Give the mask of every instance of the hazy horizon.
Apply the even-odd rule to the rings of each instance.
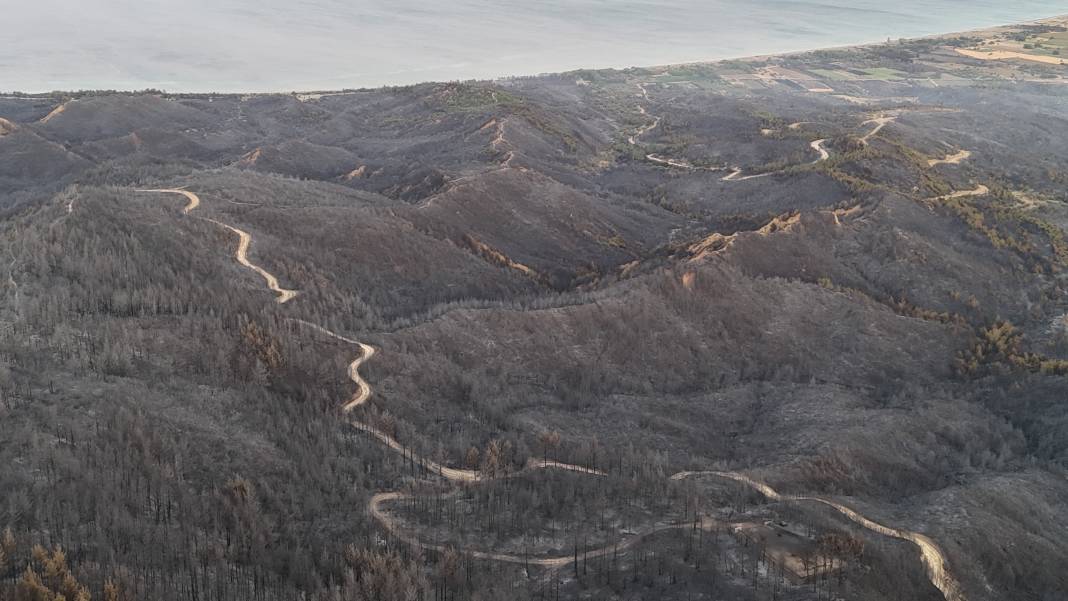
[[[744,0],[548,0],[534,4],[517,0],[457,0],[427,5],[411,0],[299,0],[283,3],[273,0],[144,0],[86,0],[75,5],[58,0],[42,0],[5,7],[4,13],[12,25],[0,33],[0,45],[13,50],[0,57],[0,90],[30,92],[59,90],[156,88],[185,92],[257,92],[375,87],[437,80],[486,79],[578,69],[660,65],[793,51],[957,31],[1048,17],[1068,12],[1068,3],[1025,0],[1011,5],[993,1],[903,0],[889,10],[873,0],[842,1],[769,0],[757,3]]]

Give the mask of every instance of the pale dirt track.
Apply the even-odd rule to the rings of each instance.
[[[830,159],[830,154],[824,146],[826,139],[819,139],[810,143],[810,147],[819,154],[818,158],[813,162],[816,163]]]
[[[491,147],[494,152],[500,152],[501,146],[510,146],[509,142],[505,139],[505,127],[508,122],[508,118],[504,118],[496,122],[496,133],[494,138],[491,142]],[[516,151],[510,148],[504,156],[504,160],[499,164],[503,168],[512,168],[512,162],[516,156]],[[524,168],[520,168],[521,171],[527,171]]]
[[[733,168],[731,173],[721,178],[720,181],[744,181],[766,177],[779,172],[769,172],[742,176],[743,171],[740,167]]]
[[[235,253],[235,259],[243,266],[259,274],[265,281],[269,289],[278,295],[276,302],[283,305],[297,296],[299,291],[281,288],[279,282],[275,276],[249,260],[247,255],[252,239],[251,235],[240,229],[210,218],[201,218],[207,221],[225,228],[237,234],[239,238],[239,243]],[[183,214],[188,214],[200,205],[200,199],[196,194],[182,189],[142,189],[135,192],[181,194],[187,198],[188,204],[183,209]]]
[[[444,552],[448,550],[448,546],[423,542],[403,530],[382,506],[386,502],[407,499],[407,494],[396,492],[387,492],[374,495],[369,504],[372,516],[395,536],[412,546],[431,551]],[[699,529],[710,531],[722,526],[721,522],[703,516],[699,521],[657,526],[637,534],[617,543],[581,552],[582,557],[586,559],[596,558],[612,553],[622,552],[644,539],[654,534],[670,530],[689,529]],[[552,557],[532,557],[503,553],[496,553],[464,549],[464,553],[478,559],[551,568],[562,568],[575,561],[575,553]]]
[[[39,120],[39,123],[48,123],[49,121],[65,111],[69,103],[74,101],[67,101],[57,106],[45,116]]]
[[[837,502],[817,497],[780,494],[769,485],[739,473],[712,471],[703,472],[683,471],[670,476],[671,480],[682,480],[693,476],[710,475],[742,483],[756,490],[768,499],[776,501],[809,501],[829,506],[856,523],[876,533],[913,542],[919,549],[931,581],[943,594],[947,601],[965,601],[958,584],[948,572],[946,559],[938,545],[925,535],[884,526]],[[593,468],[547,460],[531,459],[521,472],[497,476],[487,476],[477,471],[451,468],[417,455],[390,435],[364,422],[352,419],[351,426],[371,435],[388,448],[400,453],[424,469],[449,481],[468,483],[513,477],[529,470],[558,469],[600,477],[608,476],[605,472]],[[346,344],[359,347],[361,353],[348,365],[348,376],[358,389],[340,408],[345,415],[365,404],[372,395],[372,388],[359,372],[359,368],[374,356],[376,350],[372,346],[336,333],[322,326],[299,319],[289,320]],[[369,504],[369,512],[387,531],[406,543],[423,549],[444,552],[447,546],[422,542],[405,532],[382,506],[385,502],[407,499],[409,494],[400,492],[382,492],[373,496]],[[660,532],[687,528],[711,530],[722,524],[703,516],[699,521],[657,526],[620,542],[583,553],[585,557],[596,557],[624,550],[646,537]],[[533,558],[512,554],[463,550],[474,558],[560,569],[575,559],[573,553],[565,556]],[[199,206],[200,200],[196,194],[182,189],[152,189],[137,192],[182,194],[189,202],[183,209],[183,214],[188,214]],[[263,275],[271,275],[241,259],[247,252],[249,236],[240,230],[213,220],[208,220],[238,232],[242,242],[237,253],[239,262]],[[981,185],[975,190],[954,194],[958,196],[986,193],[986,187]],[[272,290],[281,291],[272,275],[267,281]],[[292,291],[292,296],[280,296],[278,302],[287,302],[296,294]],[[821,150],[821,140],[811,143],[814,149]]]
[[[863,145],[868,145],[870,139],[876,135],[888,124],[896,120],[896,115],[888,115],[873,118],[863,122],[862,125],[875,124],[875,127],[868,133],[861,138],[860,141]]]
[[[266,282],[269,289],[278,294],[276,303],[283,304],[293,299],[299,292],[295,290],[281,288],[279,282],[275,276],[259,266],[254,264],[248,260],[247,253],[252,239],[250,234],[237,228],[213,219],[206,220],[228,229],[239,236],[239,245],[235,252],[235,258],[241,265],[258,273]]]
[[[976,196],[984,195],[989,193],[989,189],[986,185],[980,184],[975,189],[955,191],[951,193],[933,198],[932,201],[942,201],[956,198]]]
[[[919,548],[923,562],[933,585],[940,590],[947,601],[964,601],[964,597],[957,582],[948,571],[946,557],[936,543],[924,534],[892,528],[871,520],[855,510],[837,502],[819,497],[781,494],[770,486],[743,474],[733,472],[711,471],[696,472],[685,471],[672,475],[671,480],[682,480],[694,476],[709,475],[732,480],[742,483],[757,491],[769,500],[787,502],[812,502],[831,507],[852,521],[878,534],[911,542]]]
[[[188,203],[182,210],[183,214],[188,214],[200,205],[200,199],[196,194],[182,189],[139,189],[134,192],[149,193],[170,193],[184,195],[187,199]]]
[[[956,165],[971,157],[971,152],[967,150],[961,150],[953,155],[948,155],[941,159],[932,159],[928,160],[928,166],[933,167],[942,164],[951,164]]]
[[[683,160],[672,159],[653,154],[647,154],[646,159],[652,162],[680,169],[691,170],[699,170],[699,168]]]
[[[16,124],[4,118],[0,117],[0,137],[16,132],[19,128]]]
[[[730,173],[719,180],[722,181],[730,181],[734,182],[751,180],[766,177],[784,172],[785,170],[772,171],[763,173],[742,176],[743,170],[735,166]],[[830,154],[824,145],[827,139],[820,139],[811,142],[809,146],[818,154],[817,158],[809,164],[816,164],[830,159]]]
[[[313,329],[318,332],[343,342],[358,346],[361,350],[361,355],[351,362],[348,369],[349,378],[357,385],[357,391],[350,400],[342,406],[342,411],[346,413],[365,403],[370,398],[372,391],[370,386],[359,373],[359,367],[364,363],[372,358],[376,351],[372,346],[337,334],[319,325],[295,318],[293,322]]]

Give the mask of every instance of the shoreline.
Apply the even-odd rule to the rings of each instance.
[[[558,76],[585,71],[623,71],[638,70],[659,71],[679,67],[710,65],[733,61],[754,62],[780,57],[792,57],[818,52],[843,51],[876,47],[887,44],[887,41],[875,41],[818,47],[762,54],[755,54],[712,59],[700,59],[651,65],[608,66],[580,68],[536,73],[504,75],[490,78],[452,79],[430,79],[414,83],[384,85],[350,88],[261,91],[195,92],[173,91],[153,88],[129,89],[78,89],[56,90],[45,92],[0,91],[0,100],[45,99],[60,97],[77,97],[109,94],[124,95],[136,95],[157,94],[168,97],[203,98],[262,97],[272,96],[317,97],[371,92],[392,88],[411,88],[424,85],[466,83],[493,83],[521,79]],[[912,37],[891,39],[905,41],[939,40],[974,35],[989,35],[1005,30],[1019,27],[1058,24],[1068,26],[1068,12],[1051,16],[965,30]]]

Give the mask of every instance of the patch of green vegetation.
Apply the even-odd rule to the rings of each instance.
[[[516,106],[524,104],[522,98],[501,89],[486,85],[476,84],[457,83],[444,85],[437,95],[448,110],[459,111],[482,109],[494,106]]]
[[[1033,54],[1052,56],[1059,56],[1063,53],[1068,52],[1068,32],[1054,32],[1045,34],[1029,36],[1022,40],[1024,49],[1029,50]]]
[[[880,153],[872,147],[863,145],[855,136],[843,135],[831,139],[830,146],[840,151],[827,160],[801,165],[791,168],[788,172],[798,172],[808,170],[820,172],[828,176],[847,187],[851,193],[858,196],[878,190],[893,191],[889,186],[868,180],[846,171],[844,167],[851,164],[856,164],[862,161],[879,158]]]
[[[641,146],[629,144],[623,135],[621,137],[613,143],[611,147],[612,153],[617,161],[639,161],[644,160],[645,156],[644,150]]]
[[[1032,217],[1036,226],[1040,228],[1049,239],[1057,263],[1062,266],[1068,266],[1068,241],[1062,229],[1047,221]]]
[[[892,147],[897,154],[892,158],[899,159],[903,159],[914,168],[923,171],[929,170],[928,160],[932,158],[892,138],[886,137],[882,137],[883,142]]]
[[[895,69],[883,67],[877,67],[875,68],[862,68],[860,70],[866,73],[873,78],[887,80],[897,80],[908,76],[906,72]]]
[[[973,46],[980,42],[982,38],[961,36],[956,38],[943,39],[943,44],[952,47],[966,47]]]
[[[991,184],[989,193],[982,196],[949,196],[955,190],[953,185],[928,166],[928,156],[898,141],[885,138],[886,146],[877,149],[870,146],[849,145],[850,140],[833,140],[835,148],[850,148],[828,160],[813,166],[847,185],[856,193],[868,191],[876,187],[884,187],[843,172],[840,168],[848,164],[885,159],[908,165],[919,174],[919,192],[897,190],[917,199],[948,210],[960,218],[973,230],[983,235],[995,248],[1011,250],[1021,255],[1035,272],[1055,271],[1068,267],[1068,239],[1062,229],[1029,211],[1023,209],[1009,187],[998,183]]]
[[[602,85],[626,83],[627,78],[624,72],[608,69],[581,69],[564,73],[569,76],[573,76],[577,80],[582,80],[588,83]]]
[[[657,77],[656,81],[661,82],[684,81],[717,81],[722,80],[710,64],[688,64],[673,67],[665,73],[666,75]]]
[[[851,74],[843,71],[818,68],[809,68],[808,71],[821,77],[837,81],[847,80],[852,78]]]
[[[512,108],[514,114],[523,118],[533,126],[540,130],[561,140],[565,145],[569,151],[574,152],[578,147],[578,139],[571,133],[570,129],[561,126],[545,113],[527,105],[519,104]]]
[[[783,158],[750,168],[746,171],[746,175],[753,175],[783,171],[792,172],[793,169],[799,169],[807,166],[811,163],[805,163],[806,159],[805,153],[801,152],[797,152]]]
[[[831,278],[825,276],[817,278],[817,283],[820,287],[852,297],[863,298],[875,303],[879,303],[889,308],[899,315],[940,323],[961,326],[967,325],[967,320],[961,315],[945,311],[937,311],[915,305],[902,296],[897,297],[890,295],[885,298],[877,298],[870,293],[857,288],[836,284]]]
[[[960,217],[969,227],[985,236],[995,248],[1013,250],[1029,261],[1034,272],[1055,271],[1068,267],[1068,239],[1059,227],[1020,208],[1010,189],[1002,185],[994,184],[986,197],[972,197],[938,198],[931,201],[937,205],[948,209]]]
[[[1030,245],[1011,234],[1003,232],[999,226],[1001,214],[995,207],[993,211],[988,211],[970,197],[955,197],[951,198],[940,198],[930,201],[955,213],[959,217],[972,229],[984,235],[995,248],[1008,248],[1024,254],[1030,253],[1033,249]]]
[[[841,48],[839,49],[830,49],[814,50],[802,55],[798,55],[796,58],[803,61],[816,61],[820,63],[847,61],[860,55],[855,48]]]
[[[745,112],[756,119],[759,119],[761,123],[761,128],[772,129],[776,130],[785,128],[787,124],[787,121],[781,117],[765,110],[749,110]]]
[[[846,186],[854,196],[860,196],[880,189],[890,191],[888,187],[882,184],[868,180],[845,171],[842,167],[848,164],[853,163],[866,156],[869,151],[865,148],[835,155],[828,160],[796,166],[789,169],[788,172],[793,173],[804,171],[814,171],[819,172]]]
[[[753,69],[763,65],[755,62],[733,59],[735,60],[724,60],[716,64],[721,72],[727,70],[732,70],[744,72],[749,72]]]
[[[584,100],[592,106],[626,120],[628,124],[645,122],[647,118],[638,112],[637,83],[644,80],[629,80],[607,84],[597,83],[592,83],[581,88],[584,93]]]

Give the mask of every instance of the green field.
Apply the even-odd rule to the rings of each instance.
[[[875,68],[864,68],[860,69],[875,79],[894,80],[901,79],[907,76],[907,73],[894,69],[882,67]]]
[[[824,69],[808,69],[809,72],[831,80],[839,81],[844,80],[854,79],[853,75],[845,71]]]

